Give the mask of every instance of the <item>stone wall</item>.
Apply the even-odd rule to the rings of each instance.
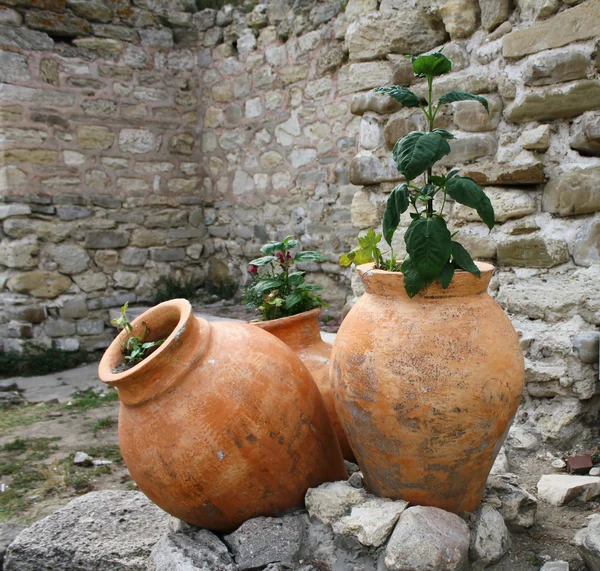
[[[108,307],[149,299],[160,274],[195,280],[245,282],[247,264],[264,241],[293,233],[305,247],[322,251],[330,260],[314,269],[313,280],[326,286],[325,296],[335,311],[361,290],[350,272],[337,266],[338,255],[354,246],[357,232],[379,227],[387,194],[401,180],[389,153],[396,139],[421,124],[417,114],[370,90],[384,84],[404,84],[423,96],[424,84],[415,80],[403,55],[440,48],[455,62],[453,72],[438,81],[436,91],[467,90],[489,97],[491,112],[489,117],[475,101],[449,105],[437,122],[458,134],[445,166],[458,166],[485,186],[495,208],[498,225],[490,234],[468,209],[451,205],[451,222],[473,255],[499,266],[492,289],[520,332],[527,365],[526,400],[508,443],[515,449],[534,449],[544,442],[566,447],[588,437],[598,417],[598,325],[600,321],[600,217],[600,85],[599,72],[600,0],[422,0],[350,0],[347,4],[309,0],[269,0],[264,4],[199,11],[192,0],[114,0],[110,2],[75,0],[0,0],[0,103],[3,163],[0,178],[2,231],[0,284],[5,347],[13,347],[26,337],[58,339],[63,347],[101,346],[113,333],[105,329]],[[395,248],[402,254],[401,232]]]

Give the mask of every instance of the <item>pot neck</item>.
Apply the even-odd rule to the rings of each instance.
[[[404,275],[400,272],[391,272],[374,268],[374,264],[365,264],[357,267],[357,271],[363,283],[366,292],[373,295],[402,297],[413,301],[421,299],[433,299],[459,297],[486,293],[495,269],[493,265],[482,262],[475,262],[481,273],[480,278],[468,272],[460,270],[456,271],[450,285],[445,289],[436,281],[431,283],[414,297],[410,298],[406,292],[404,282]]]
[[[312,310],[291,316],[269,321],[252,323],[275,336],[291,348],[296,350],[322,341],[320,333],[319,322],[319,318],[321,314],[321,309],[317,308]]]
[[[191,306],[187,300],[171,300],[160,304],[147,311],[132,322],[133,334],[140,335],[147,325],[149,330],[147,341],[153,341],[166,338],[164,342],[152,353],[130,369],[115,375],[112,371],[124,361],[120,343],[128,338],[128,331],[122,331],[107,350],[99,364],[99,374],[102,381],[118,389],[120,399],[123,404],[132,406],[141,404],[153,398],[179,382],[202,357],[210,344],[211,328],[208,322],[193,315]]]

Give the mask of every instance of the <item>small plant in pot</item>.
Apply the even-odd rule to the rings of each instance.
[[[249,266],[252,282],[246,290],[244,299],[248,307],[258,311],[261,319],[251,322],[275,336],[295,351],[310,372],[321,393],[345,460],[353,460],[354,456],[339,421],[335,410],[329,375],[331,345],[323,341],[320,334],[319,319],[322,307],[327,306],[319,294],[323,287],[318,285],[307,283],[305,279],[306,272],[295,269],[295,264],[327,261],[326,257],[314,251],[298,251],[299,243],[289,235],[284,240],[265,244],[261,249],[262,256],[251,261]]]
[[[475,209],[490,231],[494,225],[494,212],[491,202],[480,186],[471,178],[458,175],[459,170],[452,170],[446,174],[433,174],[433,166],[452,151],[447,141],[456,138],[449,131],[434,127],[435,119],[442,106],[458,101],[476,100],[488,110],[488,103],[485,98],[465,92],[453,91],[441,96],[435,105],[432,99],[433,78],[451,71],[452,62],[441,52],[411,58],[415,77],[426,78],[428,87],[428,100],[424,102],[406,87],[396,86],[375,88],[375,92],[388,95],[409,108],[420,108],[425,116],[428,128],[426,132],[414,131],[399,139],[393,148],[392,155],[399,171],[407,181],[395,187],[389,196],[383,218],[383,237],[391,249],[389,257],[385,259],[379,247],[381,235],[371,231],[359,239],[359,246],[347,254],[341,256],[340,263],[344,266],[374,262],[376,268],[403,273],[406,292],[412,297],[436,280],[444,289],[448,287],[456,270],[464,270],[480,277],[480,271],[465,248],[453,238],[444,217],[444,209],[448,198]],[[407,256],[401,263],[392,249],[392,239],[399,225],[401,217],[409,208],[412,221],[404,234]],[[434,199],[440,195],[444,198],[438,211],[434,205]]]
[[[472,179],[459,175],[458,170],[434,174],[434,164],[450,153],[451,132],[433,126],[441,106],[457,101],[476,100],[488,109],[485,98],[456,90],[441,96],[436,103],[432,102],[433,78],[451,71],[451,61],[440,52],[411,58],[414,74],[427,80],[428,99],[424,101],[408,89],[400,86],[382,87],[374,91],[393,97],[407,107],[420,108],[427,118],[428,131],[411,132],[397,142],[393,150],[394,160],[407,181],[394,188],[388,199],[383,220],[383,236],[390,248],[389,256],[380,250],[381,235],[371,230],[359,239],[359,246],[339,259],[342,266],[355,263],[366,290],[342,322],[332,350],[331,379],[338,416],[362,470],[367,490],[380,496],[438,507],[456,513],[478,509],[487,477],[521,400],[524,381],[524,361],[517,334],[507,316],[487,291],[494,269],[490,264],[474,262],[464,247],[454,240],[443,214],[448,198],[474,209],[490,229],[494,226],[494,212],[488,197]],[[410,209],[411,222],[404,236],[408,256],[399,261],[391,243],[401,216]]]

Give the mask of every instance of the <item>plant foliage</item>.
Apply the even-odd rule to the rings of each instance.
[[[491,231],[494,225],[494,212],[491,202],[482,189],[472,178],[457,175],[459,170],[452,170],[446,174],[433,174],[433,166],[452,151],[448,141],[454,139],[454,135],[446,130],[434,127],[436,116],[442,106],[458,101],[470,100],[479,102],[489,114],[488,101],[481,96],[459,91],[452,91],[441,96],[435,104],[432,100],[433,78],[451,72],[452,62],[440,52],[410,57],[415,76],[427,79],[428,97],[424,101],[407,88],[399,86],[378,87],[374,92],[388,95],[408,107],[419,107],[426,117],[428,130],[410,132],[395,143],[392,155],[398,169],[407,181],[393,189],[388,199],[383,219],[382,234],[377,234],[372,230],[358,239],[358,247],[340,257],[340,265],[345,266],[374,262],[377,268],[403,272],[406,291],[411,298],[433,281],[438,281],[444,289],[448,287],[457,269],[464,270],[480,276],[480,272],[469,254],[461,244],[454,241],[443,214],[447,198],[474,209]],[[407,257],[400,264],[392,248],[392,240],[403,214],[411,208],[411,222],[404,235]],[[382,236],[391,249],[389,257],[384,257],[379,246]],[[434,207],[434,197],[442,196],[441,208]]]
[[[305,271],[294,270],[294,265],[298,263],[320,262],[327,261],[325,257],[314,251],[299,251],[292,253],[299,245],[298,241],[289,236],[282,241],[266,243],[261,249],[262,256],[251,261],[249,265],[249,271],[253,277],[250,286],[246,289],[244,299],[248,308],[255,309],[261,314],[262,320],[267,321],[293,315],[326,305],[316,292],[322,290],[322,286],[305,283]]]
[[[165,340],[164,338],[156,341],[145,341],[150,331],[149,327],[143,321],[143,334],[138,336],[134,335],[132,326],[127,319],[126,312],[129,303],[125,303],[121,308],[121,313],[119,318],[110,321],[116,327],[118,331],[124,330],[128,330],[128,336],[121,342],[122,350],[126,363],[132,367],[144,359],[149,353],[162,344]]]

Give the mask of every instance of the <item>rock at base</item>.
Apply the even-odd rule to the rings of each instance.
[[[580,531],[575,535],[574,542],[577,546],[580,554],[589,568],[593,570],[600,569],[600,518],[595,518],[588,527]]]
[[[237,567],[234,562],[225,545],[214,534],[207,530],[200,529],[186,533],[175,533],[164,537],[155,544],[149,559],[148,571],[212,571],[216,570],[223,571],[237,571]]]
[[[513,474],[506,474],[499,476],[490,476],[487,483],[484,501],[488,502],[495,507],[497,507],[503,518],[509,530],[517,533],[522,532],[533,526],[537,509],[537,501],[535,497],[520,486],[517,476]]]
[[[365,489],[358,489],[351,486],[345,482],[333,482],[331,483],[326,483],[316,488],[309,489],[305,497],[306,508],[310,516],[325,524],[331,524],[339,518],[347,514],[351,508],[363,503],[367,500],[367,495]]]
[[[61,509],[23,531],[9,547],[6,555],[4,571],[116,571],[146,571],[146,561],[155,543],[168,532],[170,516],[148,500],[142,493],[106,490],[87,494],[72,501]]]
[[[507,552],[511,544],[510,534],[500,513],[492,507],[488,505],[483,505],[479,518],[472,532],[470,551],[471,559],[488,563],[494,563],[500,560]]]
[[[224,537],[225,542],[232,552],[240,571],[252,569],[273,563],[293,563],[297,561],[305,529],[305,516],[297,515],[280,518],[259,517],[247,521],[234,532]]]
[[[2,565],[7,548],[22,531],[28,527],[26,525],[10,523],[2,523],[0,526],[0,569],[2,569]]]
[[[392,571],[449,571],[460,570],[467,564],[470,539],[470,534],[467,524],[458,516],[434,507],[415,506],[406,510],[402,514],[385,551],[385,569]]]
[[[558,506],[562,506],[577,498],[587,501],[600,496],[600,477],[568,475],[562,474],[554,474],[550,475],[543,475],[539,481],[537,486],[539,498],[552,505]]]

